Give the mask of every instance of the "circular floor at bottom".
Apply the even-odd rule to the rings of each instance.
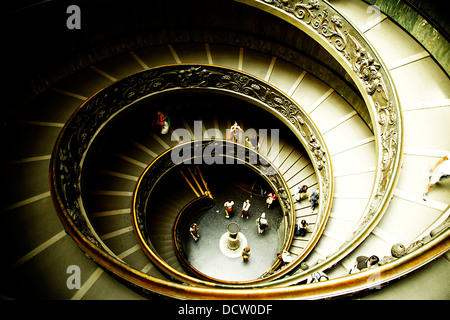
[[[243,202],[249,198],[250,194],[237,186],[223,186],[224,190],[212,190],[216,205],[201,216],[196,222],[199,227],[200,238],[196,243],[192,238],[188,239],[187,248],[188,262],[199,271],[208,276],[219,280],[232,281],[245,281],[257,279],[268,270],[276,262],[278,253],[281,245],[278,232],[282,219],[282,212],[278,202],[273,204],[269,210],[265,203],[265,198],[258,195],[252,197],[248,220],[241,218],[241,210]],[[227,231],[227,225],[231,222],[237,222],[240,227],[240,232],[244,235],[248,245],[251,249],[251,255],[249,261],[244,263],[239,253],[230,258],[230,254],[225,255],[220,248],[220,240]],[[265,211],[269,226],[264,233],[259,234],[255,220]],[[224,204],[230,197],[235,203],[234,210],[229,219],[225,218]]]

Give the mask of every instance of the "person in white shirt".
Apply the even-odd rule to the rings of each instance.
[[[244,218],[248,219],[249,217],[249,213],[250,201],[247,199],[243,204],[241,217]]]
[[[447,153],[447,154],[438,161],[437,162],[430,171],[429,182],[423,195],[423,199],[425,202],[428,198],[428,193],[432,186],[433,187],[438,182],[450,177],[450,152]]]
[[[289,252],[285,250],[283,250],[283,252],[278,254],[277,257],[281,260],[283,261],[284,265],[286,265],[292,262],[293,261],[292,257],[291,257]]]
[[[228,219],[230,218],[230,214],[233,210],[234,205],[234,201],[233,201],[230,199],[228,199],[228,201],[224,203],[224,205],[226,216],[224,216]]]
[[[265,229],[269,226],[268,222],[265,218],[265,214],[264,211],[261,215],[261,217],[257,219],[256,220],[258,228],[258,231],[260,234],[264,232]]]

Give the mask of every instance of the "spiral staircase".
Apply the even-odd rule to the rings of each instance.
[[[211,12],[211,19],[222,17],[214,4],[201,3],[202,13],[191,17],[197,24],[192,36],[175,22],[181,13],[173,17],[156,1],[155,11],[160,13],[152,32],[159,32],[157,44],[133,41],[109,52],[113,38],[106,39],[86,61],[73,59],[71,67],[57,69],[60,78],[47,77],[40,83],[35,80],[33,100],[24,94],[25,105],[17,112],[6,112],[2,127],[2,198],[0,208],[3,229],[1,242],[5,251],[0,292],[6,299],[134,299],[167,297],[178,299],[314,299],[337,298],[388,299],[450,299],[448,216],[450,188],[448,179],[434,187],[427,201],[422,200],[430,168],[450,149],[448,60],[428,49],[429,45],[403,29],[391,18],[363,1],[323,1],[304,3],[300,1],[244,1],[227,1],[225,6],[238,16],[240,9],[249,19],[224,31],[225,21],[219,23],[205,35],[201,34],[211,21],[202,22],[205,12]],[[135,188],[149,165],[181,142],[174,133],[181,128],[193,134],[195,121],[202,121],[202,138],[210,139],[206,130],[212,128],[224,133],[235,120],[244,128],[277,128],[281,132],[276,146],[269,135],[259,153],[277,168],[289,190],[289,202],[302,183],[330,191],[330,198],[321,202],[320,209],[311,213],[307,200],[292,203],[292,221],[306,220],[316,230],[305,237],[291,236],[286,247],[296,262],[266,278],[255,279],[254,283],[219,283],[197,278],[184,270],[173,247],[172,228],[178,214],[186,204],[199,196],[180,174],[174,174],[151,215],[151,239],[158,258],[150,259],[136,235],[139,231],[133,221]],[[295,126],[278,113],[245,96],[233,97],[206,90],[162,95],[152,99],[149,108],[137,108],[115,118],[96,133],[88,159],[83,158],[83,210],[89,228],[95,231],[102,250],[85,246],[86,237],[77,237],[65,211],[61,193],[55,192],[59,144],[78,114],[98,95],[127,79],[167,68],[184,71],[196,68],[236,73],[283,95],[301,109],[305,119],[315,127],[329,166],[322,170],[310,146]],[[368,42],[376,51],[378,62],[386,71],[381,80],[394,83],[392,109],[386,110],[387,119],[379,119],[369,105],[364,87],[349,75],[350,70],[336,65],[351,58],[342,55],[335,38],[347,39],[347,46]],[[274,36],[287,26],[301,33],[305,45],[311,47],[302,52],[294,44],[290,47]],[[356,257],[374,255],[385,259],[378,267],[356,274],[348,274]],[[166,110],[171,119],[171,131],[166,136],[152,130],[151,116],[159,108]],[[337,22],[332,28],[323,8],[339,14],[358,34],[352,45]],[[82,286],[75,290],[68,287],[68,266],[79,266]],[[14,15],[26,17],[34,12],[55,12],[51,5],[42,4],[14,11]],[[313,271],[325,271],[331,280],[321,283],[306,284],[307,278]],[[312,17],[328,22],[333,35],[317,32]],[[387,138],[382,125],[386,122],[400,129],[395,139]],[[105,13],[112,20],[120,15],[120,10],[112,5]],[[173,30],[156,29],[158,20],[173,23]],[[327,54],[319,47],[328,42],[338,49]],[[388,141],[392,159],[385,159],[382,151]],[[261,19],[260,15],[275,24],[254,26]],[[189,5],[177,3],[187,13],[196,12]],[[374,94],[382,94],[387,86],[376,86]],[[382,164],[390,161],[393,166],[387,169]],[[391,116],[398,106],[397,118]],[[327,170],[328,181],[321,176]],[[382,109],[376,101],[374,108]],[[295,42],[295,34],[288,40]]]

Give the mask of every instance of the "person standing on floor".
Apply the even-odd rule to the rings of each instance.
[[[234,201],[233,201],[230,199],[228,199],[228,201],[224,203],[225,212],[226,216],[224,216],[228,219],[230,218],[230,214],[233,210],[234,205]]]
[[[267,197],[266,204],[267,202],[267,209],[269,209],[274,200],[278,199],[277,198],[277,195],[274,193],[269,193]]]
[[[249,213],[250,201],[247,199],[243,204],[241,217],[244,218],[248,219],[249,217]]]
[[[260,217],[261,218],[256,219],[257,224],[258,228],[258,232],[261,234],[263,233],[265,229],[269,226],[268,222],[265,217],[265,213],[263,212]]]
[[[250,256],[250,248],[251,247],[247,246],[243,249],[242,254],[243,262],[247,262]]]

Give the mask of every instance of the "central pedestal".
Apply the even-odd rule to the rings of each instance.
[[[230,250],[235,250],[240,247],[239,231],[240,229],[238,224],[234,222],[231,222],[227,227],[227,229],[229,236],[227,240],[227,245]]]
[[[244,247],[247,246],[247,240],[245,236],[240,232],[239,233],[240,228],[238,224],[232,221],[227,227],[227,231],[220,239],[219,246],[223,254],[228,257],[233,258],[241,257],[241,253]]]

